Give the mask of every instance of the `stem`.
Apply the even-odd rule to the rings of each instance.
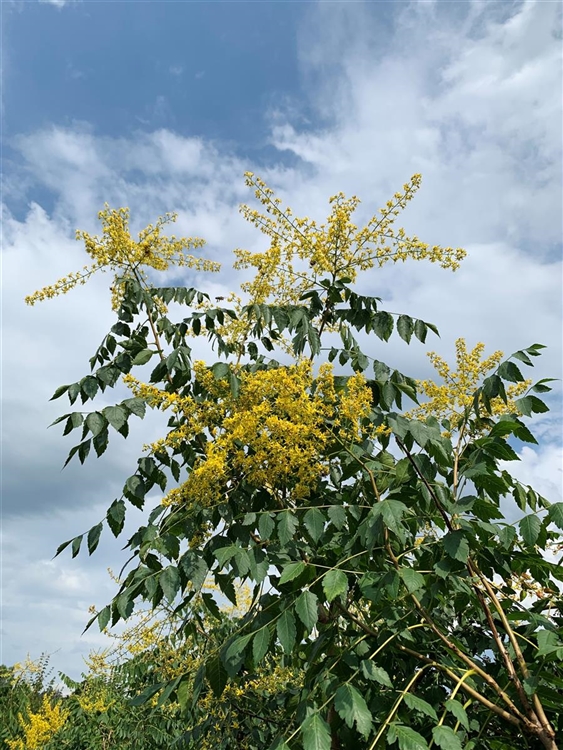
[[[467,422],[464,422],[462,426],[459,434],[454,457],[453,476],[453,492],[454,500],[456,497],[457,490],[458,484],[458,469],[460,454],[460,448]]]
[[[165,357],[162,347],[160,343],[160,339],[153,319],[151,310],[147,304],[146,306],[148,321],[150,326],[154,337],[154,342],[156,346],[161,361],[164,361]],[[143,281],[135,267],[133,271],[135,277],[137,281],[142,288],[143,285]],[[171,386],[173,386],[172,379],[169,372],[167,374],[167,378]]]
[[[456,682],[466,692],[472,697],[490,710],[516,727],[521,728],[523,721],[526,722],[525,716],[522,720],[500,707],[493,703],[474,688],[468,685],[464,680],[467,675],[467,671],[462,678],[457,675],[449,668],[403,645],[398,645],[399,649],[417,658],[443,672]]]
[[[416,681],[423,673],[423,671],[432,665],[427,664],[417,672],[416,672],[407,685],[403,690],[396,701],[376,736],[369,748],[369,750],[374,750],[376,747],[379,740],[387,727],[392,720],[394,716],[405,696]]]
[[[525,720],[524,716],[496,681],[482,669],[446,636],[440,630],[416,596],[412,592],[410,596],[416,608],[428,624],[431,629],[445,645],[452,652],[471,669],[483,679],[504,701],[514,714]],[[385,527],[384,532],[385,546],[389,556],[396,570],[400,570],[400,564],[391,547],[387,530]],[[360,462],[370,477],[373,490],[379,502],[380,497],[373,473],[364,463]],[[445,511],[435,497],[437,503],[451,530],[453,528]],[[402,443],[398,441],[401,446],[417,469],[410,453]],[[426,479],[422,477],[434,498],[435,494]],[[534,715],[534,719],[538,718]]]
[[[555,750],[556,746],[548,744],[554,741],[555,733],[546,715],[542,704],[536,693],[532,697],[533,708],[531,707],[516,671],[513,662],[504,645],[496,627],[489,608],[482,593],[474,583],[473,587],[489,624],[494,640],[506,666],[510,677],[515,686],[524,709],[528,714],[526,721],[530,725],[529,730],[538,737],[544,746],[550,750]],[[519,666],[525,679],[529,676],[527,665],[517,640],[504,611],[489,582],[472,560],[468,558],[467,569],[472,576],[478,578],[487,592],[498,614],[516,655]],[[401,441],[397,439],[399,445],[413,466],[417,474],[424,483],[432,497],[449,530],[453,531],[454,527],[449,517],[426,478],[421,474],[409,451]],[[471,661],[461,650],[454,646],[454,651],[469,667]],[[491,678],[477,667],[480,676],[492,686]],[[504,691],[495,683],[495,691],[507,702]],[[510,708],[524,718],[509,698]],[[435,633],[446,643],[447,639],[436,628]],[[412,596],[416,606],[416,597]]]

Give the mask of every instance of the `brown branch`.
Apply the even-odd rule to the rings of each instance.
[[[489,700],[475,689],[468,685],[466,681],[462,681],[455,673],[447,667],[401,644],[396,647],[402,651],[411,655],[445,673],[457,683],[465,691],[472,697],[493,712],[510,723],[520,728],[524,720],[527,721],[526,717],[520,719]]]

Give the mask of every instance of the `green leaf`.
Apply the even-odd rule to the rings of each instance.
[[[258,665],[262,660],[266,653],[267,653],[271,637],[271,634],[268,626],[264,626],[255,633],[253,640],[253,660],[255,665]]]
[[[108,406],[102,410],[102,414],[104,415],[108,422],[115,430],[119,431],[127,421],[127,412],[122,406]]]
[[[211,616],[218,620],[222,620],[222,615],[217,603],[210,592],[203,592],[201,596],[202,601],[205,607]]]
[[[233,676],[233,672],[237,668],[238,664],[242,659],[246,648],[248,644],[253,637],[254,634],[248,634],[235,639],[235,640],[230,644],[225,653],[224,658],[224,662],[229,672]]]
[[[141,350],[133,359],[131,364],[135,365],[143,365],[147,363],[156,352],[150,349]]]
[[[517,351],[511,355],[511,359],[513,358],[523,362],[527,365],[529,366],[533,366],[533,364],[531,360],[528,356],[524,351]]]
[[[540,399],[535,396],[528,395],[515,401],[515,405],[522,414],[526,416],[530,416],[534,413],[543,413],[549,411],[549,407]]]
[[[240,378],[233,372],[229,370],[228,378],[232,396],[235,398],[238,398],[240,390]]]
[[[121,405],[140,418],[144,418],[146,411],[146,403],[140,398],[137,397],[125,400],[124,400]]]
[[[462,704],[458,701],[454,699],[451,699],[446,701],[444,705],[446,709],[452,714],[466,730],[469,730],[469,721],[466,710]]]
[[[542,523],[539,517],[535,514],[531,514],[522,518],[519,523],[519,529],[526,544],[531,545],[535,544],[541,529]]]
[[[50,400],[55,400],[65,393],[68,389],[69,389],[70,385],[64,385],[57,388],[54,393]]]
[[[384,686],[392,688],[393,686],[390,678],[386,670],[381,667],[377,667],[371,660],[363,660],[361,663],[361,670],[364,676],[368,679],[375,681]]]
[[[463,530],[456,530],[447,533],[443,538],[444,548],[449,556],[463,563],[467,561],[469,554],[469,546]]]
[[[94,437],[98,435],[106,426],[107,422],[105,418],[100,412],[94,412],[87,415],[85,422],[86,426],[91,432]]]
[[[439,720],[435,710],[431,704],[417,696],[411,693],[407,692],[404,697],[405,704],[412,710],[415,710],[430,717],[432,719],[437,722]]]
[[[285,653],[289,654],[292,652],[295,644],[296,636],[296,629],[294,616],[287,608],[279,618],[276,625],[277,634],[280,642]]]
[[[303,746],[303,750],[331,750],[331,736],[330,729],[327,723],[317,712],[305,719],[302,726]]]
[[[230,545],[225,547],[221,547],[215,550],[214,554],[221,568],[225,567],[226,564],[241,551],[241,548],[235,545]]]
[[[355,687],[349,684],[345,684],[340,686],[336,692],[334,700],[334,707],[340,716],[351,729],[355,723],[358,732],[367,739],[372,729],[372,716],[364,699]]]
[[[108,524],[115,537],[117,537],[121,532],[123,528],[125,516],[125,504],[123,500],[119,499],[120,500],[115,500],[109,508],[106,516]]]
[[[548,517],[550,521],[555,524],[558,528],[563,529],[563,502],[559,502],[551,505],[548,511]]]
[[[99,387],[98,382],[96,378],[92,376],[86,376],[80,383],[81,390],[89,399],[93,399],[97,392]],[[85,400],[83,397],[83,402]]]
[[[318,541],[322,535],[324,530],[325,518],[323,513],[317,508],[312,508],[304,515],[304,524],[314,542]]]
[[[72,558],[75,558],[79,553],[83,536],[84,535],[82,535],[75,537],[72,541],[72,548],[71,546],[72,554]]]
[[[205,674],[215,697],[220,699],[228,680],[228,674],[219,656],[215,656],[208,661],[205,666]]]
[[[142,693],[136,696],[129,701],[129,705],[136,707],[142,705],[148,701],[152,697],[162,689],[164,683],[159,683],[157,684],[151,685],[145,689]]]
[[[284,584],[296,578],[306,569],[306,565],[303,561],[296,562],[290,563],[284,566],[280,579],[279,584]]]
[[[428,745],[424,737],[414,730],[401,724],[391,723],[387,737],[388,745],[398,741],[400,750],[429,750]]]
[[[327,601],[331,602],[337,597],[346,593],[348,589],[348,580],[346,574],[342,571],[338,569],[331,569],[323,578],[323,589],[326,595]]]
[[[502,545],[505,549],[509,549],[514,541],[516,537],[516,529],[512,526],[508,525],[501,528],[498,533],[499,539]]]
[[[163,570],[159,577],[159,583],[168,602],[172,602],[174,599],[180,587],[180,576],[177,567],[172,565]]]
[[[94,552],[98,545],[101,533],[103,527],[103,523],[101,522],[96,525],[90,529],[88,533],[87,540],[88,550],[90,555]]]
[[[423,448],[424,448],[427,442],[430,437],[427,426],[422,422],[418,420],[411,420],[408,429],[414,440]]]
[[[298,526],[298,521],[291,511],[285,510],[278,514],[278,521],[277,525],[278,531],[278,537],[281,545],[285,546],[294,536]]]
[[[318,601],[317,596],[308,590],[304,590],[297,599],[295,605],[296,613],[308,632],[312,631],[316,624],[318,619]]]
[[[271,515],[267,513],[261,513],[259,519],[258,523],[258,527],[261,539],[265,540],[269,539],[271,535],[275,525],[274,521]]]
[[[417,338],[423,343],[425,342],[427,334],[427,325],[421,320],[416,320],[415,322],[414,333]]]
[[[524,378],[516,364],[510,361],[505,361],[500,364],[498,371],[498,375],[504,380],[517,383],[518,382],[522,382]]]
[[[526,493],[523,487],[518,483],[514,487],[513,492],[513,496],[519,508],[524,512],[527,506],[527,498]]]
[[[54,557],[56,557],[67,547],[71,544],[73,540],[72,539],[66,541],[62,543],[58,546],[55,554]]]
[[[538,646],[538,650],[537,654],[540,656],[551,653],[554,648],[561,646],[557,633],[551,630],[542,629],[537,632],[536,635]]]
[[[373,325],[374,331],[379,338],[385,341],[388,341],[392,333],[394,325],[394,321],[392,315],[384,311],[380,311],[375,314],[373,320]]]
[[[130,616],[132,612],[134,607],[134,603],[131,597],[131,592],[128,590],[126,590],[116,598],[116,607],[118,612],[122,619],[126,620]]]
[[[230,369],[227,363],[223,362],[217,362],[210,368],[216,380],[219,380],[228,376]]]
[[[397,330],[400,336],[407,344],[410,343],[411,338],[414,330],[414,324],[412,318],[406,315],[400,315],[397,321]]]
[[[339,531],[346,525],[347,520],[346,511],[341,505],[335,505],[328,508],[328,515],[331,522]]]
[[[401,568],[398,572],[406,587],[409,593],[413,593],[424,587],[425,583],[423,575],[411,568]]]
[[[553,378],[546,378],[539,381],[532,386],[531,390],[538,393],[544,393],[549,392],[553,389],[550,387],[545,385],[545,383],[557,380]]]
[[[437,726],[433,728],[432,733],[435,744],[443,750],[463,750],[459,736],[450,727],[444,726]]]
[[[374,509],[377,514],[381,515],[385,526],[395,533],[399,533],[401,529],[401,521],[404,514],[408,509],[406,505],[400,501],[390,498],[386,498],[377,504]]]
[[[91,439],[87,439],[78,446],[78,456],[81,464],[83,464],[90,451],[91,443]]]
[[[104,630],[107,626],[110,618],[111,613],[111,609],[109,605],[107,605],[98,613],[97,618],[100,632]]]
[[[126,480],[125,488],[130,494],[139,499],[143,500],[145,496],[146,492],[146,488],[142,478],[137,475],[133,475]]]

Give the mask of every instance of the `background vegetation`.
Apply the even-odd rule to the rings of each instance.
[[[126,620],[128,627],[112,655],[93,657],[87,675],[63,698],[46,682],[44,667],[3,669],[2,699],[7,748],[169,747],[334,750],[351,747],[420,750],[557,748],[562,728],[560,691],[563,686],[560,566],[554,561],[563,525],[563,503],[552,503],[515,479],[507,470],[519,441],[535,442],[526,419],[548,408],[538,395],[550,390],[547,380],[534,383],[522,374],[543,348],[536,343],[505,358],[499,351],[483,359],[483,344],[469,350],[460,338],[453,367],[431,353],[440,381],[418,382],[381,361],[383,344],[396,332],[407,344],[437,332],[434,324],[382,309],[380,298],[362,293],[362,273],[389,262],[430,261],[455,271],[465,251],[429,245],[396,227],[396,218],[421,184],[417,174],[361,229],[351,221],[359,199],[334,195],[326,224],[295,216],[257,176],[246,174],[260,207],[242,206],[243,215],[268,237],[269,248],[257,254],[236,250],[236,267],[253,271],[241,292],[218,306],[205,293],[189,287],[157,287],[148,274],[181,266],[216,272],[216,266],[187,252],[204,247],[201,239],[163,236],[170,214],[131,238],[127,209],[101,211],[102,236],[79,233],[94,264],[28,297],[30,304],[72,289],[101,268],[115,271],[112,294],[117,321],[90,361],[91,372],[78,382],[58,388],[53,398],[68,397],[71,405],[95,400],[124,378],[132,397],[95,411],[72,411],[58,418],[66,434],[82,431],[66,462],[104,453],[114,432],[127,436],[129,418],[143,417],[147,408],[170,411],[167,434],[147,448],[104,520],[58,547],[78,556],[83,544],[92,555],[105,527],[117,537],[123,530],[127,502],[141,509],[150,490],[161,488],[162,502],[127,542],[131,557],[112,602],[92,617],[102,630]],[[206,337],[215,349],[215,362],[193,361],[192,338]],[[149,603],[149,614],[132,624],[136,604]],[[175,323],[168,307],[182,315]]]

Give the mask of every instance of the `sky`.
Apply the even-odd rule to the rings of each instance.
[[[406,230],[431,244],[466,247],[468,254],[457,273],[414,261],[368,273],[361,288],[384,299],[385,307],[437,324],[441,337],[408,346],[397,338],[373,344],[373,355],[415,378],[432,376],[426,353],[430,348],[452,361],[457,337],[509,353],[538,342],[548,346],[531,376],[562,378],[562,28],[560,3],[547,0],[388,2],[247,1],[163,2],[61,0],[30,2],[3,0],[2,11],[2,487],[0,664],[50,653],[52,666],[76,678],[83,669],[82,656],[108,643],[94,628],[82,636],[90,605],[105,606],[116,588],[106,569],[120,570],[126,534],[115,541],[106,531],[94,556],[53,556],[58,545],[99,522],[135,466],[143,444],[160,436],[163,423],[156,414],[137,422],[126,442],[117,437],[103,457],[61,469],[73,442],[49,423],[66,410],[64,399],[48,402],[56,387],[87,375],[88,361],[114,321],[109,301],[109,276],[102,275],[65,296],[31,308],[23,303],[24,296],[89,262],[84,250],[73,238],[76,228],[97,232],[97,214],[104,204],[129,207],[136,232],[168,210],[179,213],[174,233],[206,238],[205,255],[224,264],[220,275],[185,274],[181,281],[220,296],[238,288],[241,278],[232,268],[233,248],[264,249],[265,238],[238,213],[239,203],[253,200],[243,178],[245,170],[259,174],[299,216],[327,217],[329,196],[341,191],[361,198],[357,224],[373,215],[415,173],[423,173],[422,188],[401,218]],[[521,461],[509,469],[554,502],[562,499],[563,451],[560,383],[549,400],[552,411],[533,422],[539,446],[518,446]],[[99,409],[126,396],[120,389],[96,402]],[[132,511],[125,530],[134,531],[147,513]]]

